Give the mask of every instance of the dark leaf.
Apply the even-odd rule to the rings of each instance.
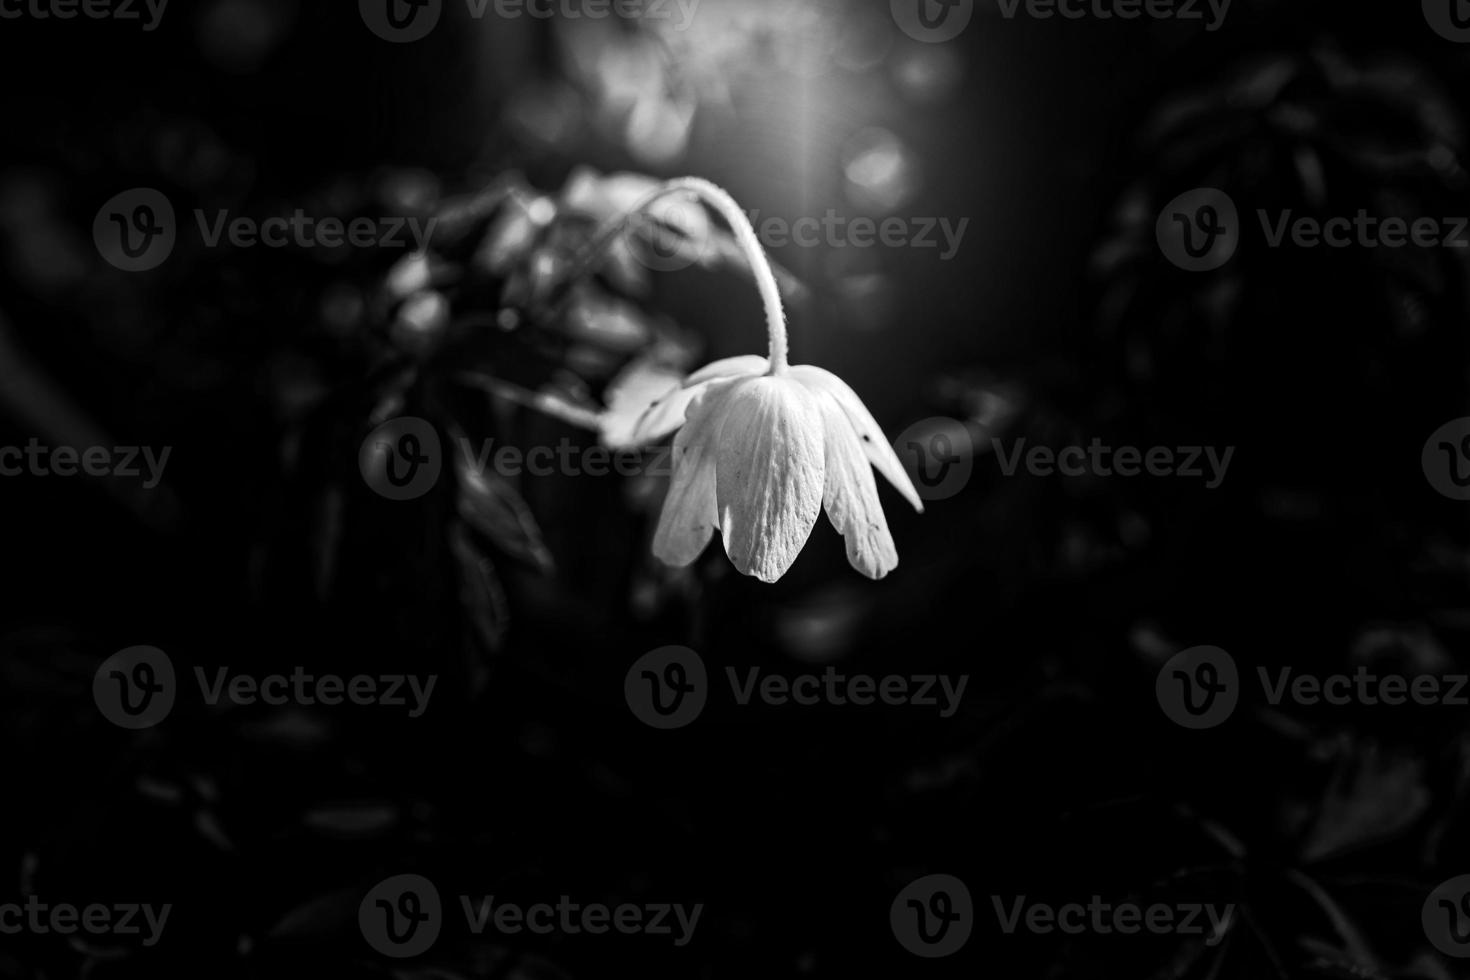
[[[335,931],[354,919],[361,895],[352,889],[343,889],[319,896],[293,909],[280,919],[266,934],[273,939],[286,939],[316,936],[325,933]]]
[[[506,596],[491,561],[480,552],[463,526],[456,524],[450,531],[450,546],[459,567],[460,581],[460,600],[476,636],[488,651],[495,652],[500,649],[508,623],[509,610]]]
[[[456,429],[452,435],[455,446],[454,457],[459,490],[458,511],[462,519],[500,553],[544,573],[552,572],[554,562],[544,543],[538,526],[526,503],[507,481],[471,455],[462,433]]]
[[[400,818],[397,806],[381,801],[360,801],[349,803],[319,806],[303,814],[303,822],[308,828],[326,835],[351,839],[363,839],[381,836],[396,826]]]

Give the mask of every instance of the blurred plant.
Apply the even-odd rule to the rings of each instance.
[[[1378,218],[1463,215],[1470,184],[1464,165],[1465,136],[1457,111],[1422,68],[1404,57],[1352,58],[1325,41],[1304,52],[1262,55],[1212,85],[1167,100],[1142,126],[1143,175],[1125,188],[1114,209],[1112,231],[1095,250],[1091,266],[1099,283],[1097,355],[1115,365],[1117,379],[1133,392],[1195,402],[1201,414],[1222,407],[1212,391],[1186,395],[1202,376],[1219,385],[1244,380],[1224,367],[1246,370],[1273,389],[1285,388],[1302,368],[1359,405],[1378,407],[1393,400],[1385,384],[1415,372],[1382,370],[1361,355],[1369,348],[1410,368],[1438,332],[1457,327],[1466,313],[1469,260],[1462,249],[1268,249],[1248,239],[1226,266],[1210,274],[1184,275],[1162,260],[1155,242],[1155,222],[1165,202],[1191,187],[1216,187],[1231,195],[1240,208],[1242,224],[1253,224],[1256,211],[1328,218],[1367,210]],[[1284,306],[1301,312],[1301,330],[1294,336],[1261,336],[1262,309]]]
[[[823,505],[847,541],[853,566],[877,579],[898,561],[869,466],[875,466],[919,508],[918,498],[886,439],[852,390],[820,368],[786,366],[786,327],[778,279],[746,218],[726,193],[699,179],[659,182],[628,172],[603,176],[579,168],[556,195],[540,194],[511,174],[477,194],[444,203],[426,251],[405,256],[388,271],[368,307],[381,328],[369,335],[368,377],[326,399],[292,440],[296,472],[317,500],[310,538],[318,597],[332,600],[344,574],[375,590],[390,580],[409,590],[441,583],[461,601],[469,631],[483,648],[498,650],[507,624],[506,573],[544,575],[553,570],[554,555],[513,474],[500,472],[468,447],[537,440],[535,416],[601,437],[610,447],[644,447],[681,427],[686,409],[701,420],[674,443],[673,486],[653,552],[676,565],[689,565],[717,525],[738,570],[772,582],[781,577],[805,542]],[[732,267],[755,278],[766,305],[773,357],[717,362],[682,384],[696,341],[647,306],[652,271],[694,267]],[[412,505],[384,505],[358,479],[357,466],[387,467],[392,454],[358,458],[367,434],[401,416],[424,419],[442,436],[448,475]],[[692,536],[677,547],[666,546],[677,525]],[[726,220],[728,231],[712,221],[706,203]],[[719,438],[744,431],[738,446]],[[423,527],[443,527],[425,542]]]
[[[1104,366],[1105,381],[1074,408],[1094,424],[1155,441],[1186,430],[1199,440],[1248,448],[1251,460],[1218,498],[1183,505],[1165,486],[1118,491],[1101,513],[1137,508],[1148,528],[1168,526],[1170,534],[1139,534],[1129,549],[1140,563],[1170,568],[1195,595],[1222,596],[1221,575],[1264,541],[1296,559],[1263,563],[1251,590],[1231,590],[1233,604],[1253,604],[1251,661],[1345,663],[1376,619],[1391,616],[1405,593],[1463,607],[1463,563],[1456,583],[1421,550],[1459,538],[1433,507],[1381,521],[1361,520],[1390,493],[1413,496],[1418,467],[1344,469],[1342,462],[1417,437],[1460,407],[1470,264],[1462,249],[1271,249],[1243,234],[1237,254],[1215,272],[1186,273],[1164,261],[1154,234],[1164,204],[1192,187],[1216,187],[1234,200],[1243,229],[1266,213],[1327,218],[1367,211],[1379,219],[1463,216],[1470,204],[1460,115],[1421,66],[1403,57],[1353,58],[1325,40],[1305,51],[1260,56],[1214,83],[1159,105],[1142,126],[1142,175],[1121,192],[1109,232],[1091,257],[1098,288],[1090,363]],[[1186,845],[1158,887],[1188,887],[1239,902],[1243,913],[1234,935],[1217,950],[1182,943],[1157,977],[1311,976],[1448,978],[1447,969],[1422,938],[1378,926],[1384,918],[1415,922],[1418,906],[1450,860],[1444,830],[1464,805],[1463,760],[1447,765],[1411,720],[1370,730],[1364,718],[1330,728],[1266,711],[1231,740],[1297,767],[1304,788],[1269,815],[1247,779],[1236,794],[1178,803],[1176,814],[1213,845],[1216,857],[1193,859]],[[1283,540],[1328,541],[1343,521],[1354,528],[1356,550],[1403,560],[1376,562],[1356,580],[1340,579],[1329,547],[1281,548]],[[1465,633],[1456,615],[1405,624],[1417,650],[1441,648],[1437,635]],[[1357,609],[1357,626],[1323,637],[1319,608]],[[1167,595],[1148,600],[1181,626],[1187,617]],[[1319,590],[1293,588],[1308,577]],[[1240,751],[1218,771],[1243,762]]]

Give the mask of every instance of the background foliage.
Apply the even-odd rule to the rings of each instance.
[[[6,113],[0,207],[0,442],[107,440],[176,447],[164,489],[146,495],[74,481],[4,480],[4,538],[11,571],[0,618],[0,735],[8,751],[0,902],[40,892],[176,903],[168,942],[149,952],[23,937],[0,946],[0,977],[130,977],[187,967],[221,976],[578,977],[633,963],[649,976],[846,975],[865,966],[1030,977],[1453,977],[1418,933],[1418,904],[1438,881],[1464,870],[1470,749],[1461,712],[1255,710],[1187,738],[1152,703],[1155,670],[1181,646],[1219,644],[1242,666],[1463,672],[1469,618],[1465,511],[1426,486],[1417,462],[1424,435],[1465,410],[1466,280],[1461,254],[1243,249],[1221,274],[1182,276],[1152,246],[1153,215],[1180,190],[1210,183],[1255,206],[1314,214],[1470,214],[1463,152],[1467,53],[1426,30],[1418,9],[1238,1],[1220,33],[1174,24],[1008,22],[986,13],[952,46],[911,44],[875,5],[716,4],[682,37],[574,21],[453,22],[417,46],[384,45],[354,15],[282,0],[212,0],[120,44],[111,24],[5,24],[0,30]],[[792,300],[794,356],[846,377],[892,434],[929,415],[965,419],[980,455],[966,491],[917,518],[885,496],[903,564],[881,585],[859,579],[824,525],[789,576],[773,588],[738,577],[716,549],[687,573],[660,568],[646,548],[662,490],[656,479],[451,480],[409,509],[378,500],[356,478],[356,449],[374,421],[401,410],[517,446],[589,436],[477,384],[489,376],[590,408],[629,359],[650,354],[677,366],[761,348],[759,309],[739,264],[724,257],[666,276],[624,262],[574,290],[565,279],[590,231],[639,185],[622,173],[708,176],[763,213],[795,216],[828,208],[972,219],[954,262],[921,250],[777,250]],[[647,939],[442,942],[427,961],[389,970],[356,934],[356,899],[379,878],[424,872],[443,890],[708,904],[698,941],[686,951]],[[913,876],[942,870],[996,894],[1233,900],[1248,913],[1226,945],[1009,937],[983,927],[956,961],[911,963],[886,932],[887,903]],[[96,715],[88,690],[100,659],[134,642],[160,645],[183,667],[440,674],[433,711],[413,722],[368,711],[183,709],[157,730],[126,736]],[[971,674],[961,713],[713,710],[675,738],[640,727],[621,702],[623,671],[644,650],[688,642],[713,666]],[[162,270],[129,276],[100,262],[86,231],[101,200],[138,184],[160,188],[180,209],[442,216],[429,268],[353,251],[206,250],[188,235]],[[1239,447],[1228,481],[1211,493],[1185,481],[1054,481],[999,475],[990,438]]]

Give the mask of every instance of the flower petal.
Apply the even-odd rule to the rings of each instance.
[[[604,438],[618,438],[624,440],[617,443],[608,442],[615,448],[626,448],[650,444],[663,438],[684,424],[688,408],[709,381],[721,378],[761,374],[767,369],[767,358],[751,355],[743,355],[715,361],[691,375],[679,386],[651,401],[629,433],[605,432]]]
[[[690,375],[685,382],[686,386],[696,385],[716,378],[762,374],[768,369],[769,363],[766,357],[758,355],[740,355],[714,361]]]
[[[716,469],[716,492],[721,531],[728,556],[739,572],[773,583],[787,571],[807,541],[820,510],[825,475],[824,426],[816,394],[786,377],[765,376],[732,382],[723,405],[724,423],[719,436]]]
[[[834,396],[822,391],[817,396],[820,401],[826,429],[825,447],[826,473],[823,502],[832,525],[845,539],[847,559],[854,568],[871,579],[881,579],[898,565],[898,556],[878,494],[873,469],[863,452],[861,441],[847,420],[842,407]]]
[[[606,408],[599,418],[599,430],[603,444],[610,447],[623,448],[632,446],[635,429],[653,403],[668,396],[679,389],[683,380],[683,372],[667,366],[650,357],[643,357],[634,360],[608,384],[603,396]]]
[[[903,496],[921,514],[925,509],[910,478],[881,429],[855,392],[838,377],[823,369],[808,364],[790,367],[788,374],[814,390],[825,392],[836,399],[847,421],[855,432],[869,461]]]
[[[717,447],[725,414],[721,409],[731,386],[729,382],[704,385],[689,410],[689,420],[676,435],[673,447],[674,473],[664,503],[652,545],[653,555],[668,564],[683,567],[694,561],[704,549],[718,523],[715,476]]]

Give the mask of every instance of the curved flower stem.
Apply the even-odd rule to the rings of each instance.
[[[750,266],[762,299],[767,322],[769,342],[769,375],[779,375],[787,369],[789,349],[787,330],[779,287],[769,260],[748,218],[728,192],[707,180],[693,176],[668,181],[644,197],[629,211],[606,222],[596,235],[568,281],[575,281],[597,261],[613,241],[627,230],[632,222],[663,198],[678,194],[690,195],[703,201],[722,216],[730,227]]]
[[[767,320],[769,340],[769,374],[775,375],[783,373],[788,365],[788,336],[779,288],[764,249],[761,245],[749,219],[728,192],[709,181],[701,178],[690,177],[670,181],[664,186],[670,190],[687,190],[697,195],[722,215],[734,233],[739,244],[746,254],[762,298]]]

